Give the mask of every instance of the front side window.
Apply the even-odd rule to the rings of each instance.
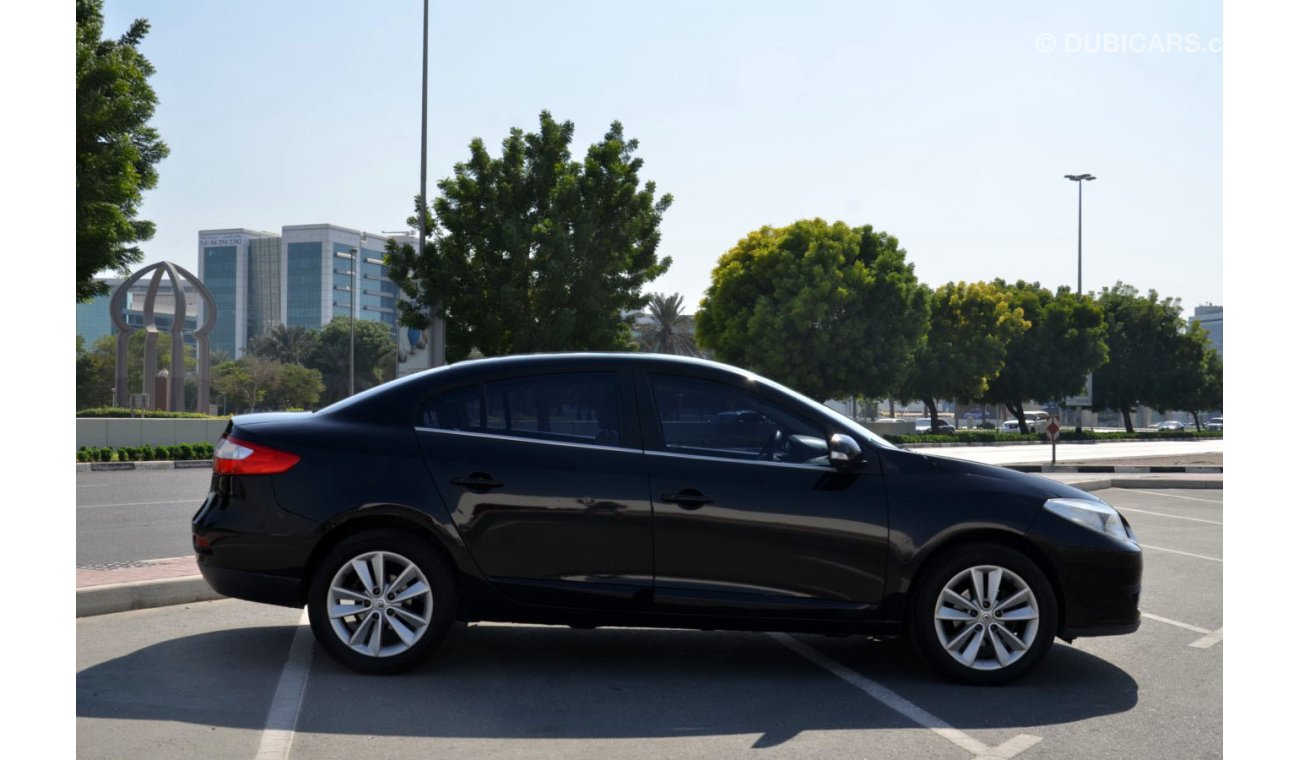
[[[650,375],[650,383],[665,450],[670,452],[741,459],[829,465],[825,434],[819,427],[786,409],[769,402],[758,395],[725,383],[670,375]]]

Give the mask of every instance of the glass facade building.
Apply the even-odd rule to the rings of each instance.
[[[335,317],[348,317],[355,310],[356,318],[384,322],[396,333],[396,285],[388,278],[382,251],[388,238],[330,224],[284,226],[279,234],[241,229],[199,231],[199,277],[210,289],[217,303],[218,317],[212,336],[212,350],[226,351],[233,359],[243,355],[250,340],[267,333],[276,324],[319,329]]]

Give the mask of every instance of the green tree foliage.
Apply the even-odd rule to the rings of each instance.
[[[357,393],[393,377],[396,370],[396,343],[390,327],[382,322],[367,320],[356,320],[355,325],[354,386]],[[307,366],[320,371],[324,385],[323,402],[332,403],[349,395],[348,371],[350,342],[351,338],[349,318],[340,316],[335,318],[320,331],[318,342]]]
[[[1001,284],[978,282],[969,284],[960,282],[942,285],[930,297],[929,324],[925,339],[915,356],[898,395],[905,399],[915,398],[923,401],[930,415],[934,428],[938,426],[937,398],[948,398],[966,401],[983,396],[1003,366],[1009,343],[1028,329],[1023,310],[1010,304],[1011,295]]]
[[[294,364],[305,365],[312,356],[319,338],[319,332],[302,326],[287,326],[283,324],[275,324],[265,335],[259,336],[249,341],[248,352],[257,356],[278,361],[285,364]]]
[[[263,409],[311,408],[317,404],[324,390],[321,373],[317,370],[248,354],[239,360],[223,362],[212,369],[212,388],[224,413],[237,413]]]
[[[885,396],[897,388],[923,334],[927,319],[926,290],[919,284],[896,238],[867,226],[855,228],[814,218],[779,228],[765,227],[750,233],[720,259],[696,317],[697,340],[722,360],[751,369],[819,400],[850,395]]]
[[[1211,412],[1221,410],[1223,406],[1223,362],[1217,351],[1207,348],[1204,352],[1204,359],[1197,377],[1197,381],[1188,398],[1178,407],[1192,413],[1198,432],[1202,429],[1200,416],[1202,412]]]
[[[640,350],[657,353],[690,356],[700,356],[699,351],[692,333],[692,318],[682,312],[683,298],[678,292],[669,296],[659,293],[653,293],[647,307],[650,320],[642,327],[638,342]]]
[[[111,406],[113,401],[112,388],[114,384],[114,356],[111,349],[107,351],[99,351],[99,344],[88,350],[85,346],[83,336],[77,335],[76,381],[76,410]]]
[[[77,376],[77,409],[107,406],[112,405],[116,362],[116,335],[100,336],[89,349],[85,349],[83,340],[78,335]],[[132,333],[128,341],[127,351],[128,371],[128,387],[130,393],[154,392],[152,385],[145,391],[143,381],[144,351],[147,335],[142,329]],[[171,353],[169,332],[159,332],[156,350],[159,371],[169,369]],[[184,351],[184,361],[187,372],[195,368],[194,348],[186,344]]]
[[[1028,433],[1024,412],[1024,400],[1059,400],[1078,393],[1084,386],[1087,374],[1106,362],[1105,323],[1102,307],[1090,297],[1081,297],[1066,287],[1059,288],[1055,294],[1036,283],[1017,282],[1010,286],[999,280],[995,283],[1009,290],[1011,307],[1020,309],[1031,326],[1008,343],[1004,367],[991,383],[986,398],[1004,405],[1020,423],[1022,433]]]
[[[470,142],[470,160],[454,165],[454,175],[437,183],[442,195],[433,204],[432,239],[425,243],[422,256],[409,245],[390,243],[385,253],[390,275],[412,302],[401,304],[403,325],[424,327],[429,306],[441,303],[441,315],[447,319],[447,358],[455,362],[476,349],[486,356],[557,350],[618,350],[632,347],[627,313],[640,310],[646,301],[641,288],[667,270],[672,260],[658,257],[659,223],[673,199],[667,193],[656,199],[656,183],[639,181],[642,159],[633,157],[639,142],[625,138],[621,124],[615,121],[601,141],[590,146],[583,161],[573,161],[569,149],[574,129],[572,122],[558,122],[543,110],[536,134],[513,129],[503,143],[500,157],[491,157],[480,138]]]
[[[219,413],[224,414],[232,414],[244,412],[255,408],[255,401],[259,395],[254,379],[246,363],[241,360],[223,362],[211,368],[211,388],[215,395]]]
[[[1196,344],[1204,344],[1204,333],[1198,330],[1190,332],[1181,316],[1181,306],[1178,299],[1170,298],[1161,299],[1153,289],[1144,297],[1133,287],[1122,282],[1103,290],[1099,300],[1105,315],[1109,361],[1094,372],[1093,410],[1116,409],[1121,411],[1127,432],[1133,432],[1132,412],[1138,404],[1158,408],[1171,408],[1186,391],[1188,373],[1197,373],[1204,355],[1196,354]]]
[[[77,0],[76,7],[76,156],[77,301],[108,293],[107,285],[95,281],[95,274],[112,268],[126,275],[131,265],[142,260],[144,254],[134,243],[153,238],[154,223],[136,218],[143,191],[155,187],[158,178],[155,165],[168,155],[168,148],[148,123],[156,107],[156,96],[147,80],[155,70],[137,48],[149,29],[149,22],[138,18],[119,40],[103,40],[102,0]]]

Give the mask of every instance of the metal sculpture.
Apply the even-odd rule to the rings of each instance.
[[[169,331],[172,337],[167,410],[182,411],[184,407],[184,382],[185,378],[183,334],[188,306],[183,283],[187,280],[204,302],[204,320],[193,332],[196,343],[197,411],[206,412],[209,407],[210,357],[209,335],[218,318],[215,301],[209,291],[195,275],[171,262],[161,262],[141,269],[125,280],[115,291],[110,302],[110,316],[117,330],[115,381],[115,405],[127,406],[129,393],[128,344],[131,334],[140,328],[146,331],[142,392],[149,393],[151,384],[157,374],[157,343],[159,330],[155,317],[155,303],[165,274],[173,295],[174,313]],[[129,325],[124,317],[126,297],[132,285],[151,272],[152,276],[143,304],[143,327]],[[157,407],[156,400],[150,406]]]

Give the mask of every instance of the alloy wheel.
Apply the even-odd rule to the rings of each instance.
[[[402,555],[386,551],[372,551],[359,554],[340,566],[330,583],[326,600],[329,623],[335,635],[351,650],[370,657],[388,657],[406,652],[426,634],[432,619],[434,596],[428,580],[417,564]]]
[[[986,671],[1003,669],[1020,660],[1032,648],[1039,629],[1039,610],[1038,601],[1029,585],[1016,573],[996,565],[978,565],[962,571],[948,581],[940,593],[934,609],[934,624],[940,646],[954,660],[965,667]]]

